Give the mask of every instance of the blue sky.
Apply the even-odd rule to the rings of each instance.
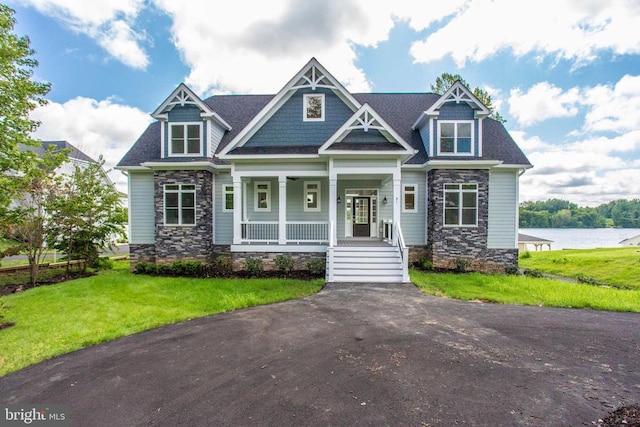
[[[508,120],[506,126],[535,166],[521,177],[520,201],[560,197],[585,205],[595,205],[620,198],[640,198],[640,72],[640,3],[635,0],[542,0],[535,2],[507,0],[393,1],[371,0],[329,0],[322,2],[295,0],[250,1],[94,0],[8,0],[8,4],[16,10],[16,33],[29,36],[40,63],[35,77],[53,83],[48,105],[33,113],[43,123],[35,136],[44,139],[66,139],[96,158],[101,153],[113,167],[149,123],[149,115],[180,82],[185,82],[203,98],[216,93],[275,93],[314,55],[352,92],[424,92],[441,72],[460,73],[471,85],[489,90],[500,113]],[[123,176],[116,171],[111,175],[122,188],[127,184]]]

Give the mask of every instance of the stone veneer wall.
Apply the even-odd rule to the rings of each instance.
[[[489,173],[485,170],[431,170],[428,175],[429,189],[428,236],[427,253],[436,268],[455,268],[455,262],[458,257],[470,261],[469,270],[489,272],[504,272],[505,267],[517,266],[518,258],[518,249],[487,249],[488,223],[488,197]],[[478,223],[476,227],[444,227],[444,183],[478,183]]]
[[[130,266],[131,270],[135,269],[136,265],[140,262],[155,263],[156,259],[155,244],[129,244]]]
[[[213,235],[212,187],[213,177],[209,171],[196,170],[198,171],[154,171],[155,202],[156,208],[155,224],[156,236],[155,248],[156,254],[156,263],[169,263],[175,260],[198,260],[204,262],[211,262]],[[192,184],[196,186],[196,218],[195,225],[191,226],[164,225],[164,184]]]

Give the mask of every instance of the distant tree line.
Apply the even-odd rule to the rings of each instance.
[[[614,201],[594,207],[582,207],[568,201],[554,198],[546,201],[524,202],[520,204],[520,227],[525,228],[598,228],[607,227],[640,228],[640,199]]]

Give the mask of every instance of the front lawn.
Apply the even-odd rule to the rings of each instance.
[[[588,308],[602,310],[640,312],[640,290],[625,290],[601,287],[583,284],[575,284],[549,279],[520,276],[488,275],[477,273],[458,274],[448,273],[431,273],[411,270],[411,279],[422,291],[428,294],[466,300],[476,300],[508,304],[532,305],[571,308]]]
[[[640,252],[638,247],[627,247],[623,248],[607,248],[551,251],[531,252],[525,255],[521,255],[519,262],[520,267],[538,270],[552,274],[575,278],[581,277],[594,279],[602,283],[615,287],[640,290]]]
[[[15,326],[0,330],[0,376],[52,357],[73,351],[91,345],[163,325],[231,310],[303,297],[318,292],[323,286],[324,280],[307,281],[287,279],[200,279],[144,276],[131,274],[128,270],[128,262],[117,262],[114,270],[102,272],[96,276],[38,288],[3,297],[4,305],[8,308],[4,322],[15,322]]]

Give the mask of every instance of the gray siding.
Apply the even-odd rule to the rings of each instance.
[[[232,185],[232,180],[229,173],[221,173],[216,175],[215,176],[215,189],[214,193],[215,201],[215,215],[214,219],[215,227],[215,244],[224,245],[232,243],[233,237],[233,211],[224,211],[224,201],[225,203],[224,188],[225,185]]]
[[[341,127],[348,118],[353,115],[353,111],[336,95],[330,89],[317,89],[316,91],[306,90],[299,90],[246,142],[245,147],[272,147],[276,146],[299,145],[320,146]],[[325,120],[320,122],[303,122],[303,93],[325,93]]]
[[[416,204],[417,212],[405,212],[401,213],[401,225],[405,241],[409,245],[424,245],[426,217],[425,210],[425,190],[426,176],[424,172],[410,172],[402,171],[402,187],[406,184],[416,186]],[[405,201],[401,197],[401,211]]]
[[[220,127],[212,122],[208,122],[211,127],[211,138],[208,145],[209,149],[208,154],[209,157],[213,157],[217,150],[219,144],[224,135],[225,130]]]
[[[287,221],[314,222],[320,222],[329,221],[329,186],[327,178],[316,178],[311,177],[307,178],[301,178],[295,181],[288,181],[287,186]],[[304,209],[305,196],[304,191],[304,182],[320,182],[320,204],[321,210],[318,212],[305,212]]]
[[[511,249],[517,247],[517,220],[518,198],[517,186],[518,180],[517,172],[511,171],[506,172],[491,172],[489,178],[489,194],[488,235],[487,244],[488,248],[507,248]]]
[[[150,244],[155,243],[155,213],[154,190],[154,180],[152,172],[137,172],[129,171],[129,193],[130,237],[131,244]]]

